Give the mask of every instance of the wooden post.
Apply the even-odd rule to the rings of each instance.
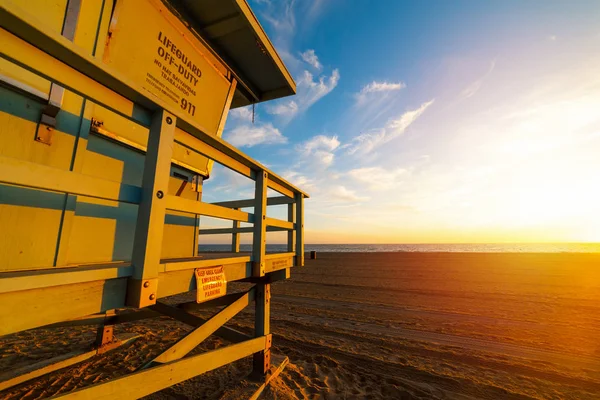
[[[266,232],[266,216],[268,175],[266,171],[260,171],[257,175],[255,186],[254,228],[253,233],[253,248],[252,252],[253,262],[253,276],[257,277],[261,277],[265,275]]]
[[[155,304],[158,282],[158,268],[160,263],[165,215],[165,198],[168,193],[168,186],[176,121],[175,117],[162,109],[154,114],[150,128],[142,182],[142,199],[139,207],[133,247],[132,262],[134,269],[134,273],[128,284],[127,297],[127,305],[140,308]]]
[[[287,252],[295,252],[296,240],[296,230],[292,229],[287,231]],[[295,223],[296,221],[296,208],[295,203],[290,203],[292,204],[288,204],[288,221]]]
[[[295,194],[296,204],[295,202],[296,210],[296,246],[295,250],[296,256],[296,266],[304,266],[304,202],[304,196],[300,193]]]
[[[234,219],[232,226],[233,230],[232,237],[232,249],[231,251],[235,253],[239,253],[240,249],[240,234],[238,230],[240,227],[240,222],[235,220]],[[235,210],[239,210],[239,208],[234,208]]]
[[[255,337],[268,336],[268,339],[264,350],[254,354],[253,359],[253,375],[257,377],[263,376],[270,370],[271,353],[270,316],[270,301],[271,295],[270,291],[271,285],[270,283],[258,283],[256,287],[255,314]]]

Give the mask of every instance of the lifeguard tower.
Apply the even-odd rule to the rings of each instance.
[[[138,398],[245,357],[254,356],[254,373],[265,376],[271,365],[270,284],[290,277],[290,268],[304,264],[303,201],[308,195],[220,138],[230,109],[295,94],[295,84],[245,0],[0,0],[0,336],[52,324],[99,323],[98,353],[119,344],[112,336],[113,324],[165,315],[195,327],[190,333],[134,373],[63,395],[68,398]],[[210,176],[213,161],[255,181],[255,198],[209,204],[202,201],[202,182]],[[232,252],[227,254],[198,254],[198,233],[229,234],[232,238]],[[255,303],[255,332],[251,337],[222,325],[250,303]],[[266,231],[288,231],[287,253],[266,254]],[[233,344],[190,357],[188,353],[211,334],[220,335]],[[41,368],[0,383],[0,390],[76,361],[67,359],[57,365]],[[233,221],[232,228],[199,232],[200,215]],[[160,302],[163,297],[197,290],[195,303],[176,306]],[[207,321],[185,311],[196,306],[226,306]],[[268,205],[288,205],[288,220],[268,218],[266,211]],[[252,253],[239,253],[239,233],[253,233]],[[255,285],[244,293],[227,293],[227,282],[249,281]],[[281,195],[267,198],[268,187]]]

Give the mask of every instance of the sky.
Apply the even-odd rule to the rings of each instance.
[[[297,95],[256,105],[252,123],[252,107],[231,110],[222,137],[311,195],[305,202],[305,243],[424,243],[585,242],[600,241],[600,23],[600,1],[507,0],[485,1],[252,0],[248,1],[297,84]],[[204,202],[253,197],[253,182],[217,165],[204,187]],[[285,218],[284,206],[269,207],[269,216]],[[200,227],[229,226],[212,219],[202,219]],[[284,242],[282,234],[270,232],[269,243]],[[203,243],[226,241],[230,238],[203,237]]]

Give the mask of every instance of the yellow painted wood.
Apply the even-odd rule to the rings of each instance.
[[[296,247],[295,251],[296,255],[296,266],[304,266],[304,196],[299,193],[296,196]]]
[[[95,58],[99,60],[103,58],[105,47],[106,41],[108,37],[108,30],[110,22],[114,1],[112,0],[104,0],[104,9],[102,15],[102,19],[100,23],[100,27],[98,33],[96,48]]]
[[[37,127],[37,123],[10,114],[6,112],[0,111],[0,156],[4,156],[62,169],[68,170],[75,140],[73,136],[54,129],[52,146],[45,145],[34,140],[35,134]]]
[[[102,0],[86,0],[81,2],[81,3],[75,35],[73,42],[78,46],[87,50],[91,55],[95,44],[96,44],[96,35],[103,2]]]
[[[277,367],[272,373],[268,375],[267,379],[265,381],[255,392],[248,400],[258,400],[263,392],[270,383],[272,381],[282,372],[289,362],[289,357],[284,357],[279,363]]]
[[[69,393],[55,397],[57,399],[116,399],[137,399],[173,385],[184,381],[206,372],[248,356],[265,347],[266,337],[260,337],[190,357],[168,363],[135,373],[103,383],[98,384]]]
[[[122,263],[112,263],[114,264],[92,265],[83,265],[75,267],[65,268],[55,268],[33,271],[21,271],[5,272],[0,275],[0,293],[4,293],[45,288],[60,285],[65,285],[97,281],[131,276],[133,269],[130,264]]]
[[[66,8],[67,0],[30,0],[32,1],[23,2],[23,6],[29,11],[35,13],[44,10],[44,17],[49,28],[60,34],[62,27]],[[48,96],[51,82],[15,64],[0,58],[0,74],[16,80],[34,88]]]
[[[62,211],[57,209],[0,204],[0,271],[22,269],[49,267],[53,265]]]
[[[166,198],[173,197],[168,195],[168,186],[176,118],[169,113],[162,111],[154,115],[149,135],[148,148],[144,165],[142,188],[142,197],[138,211],[134,241],[132,260],[135,270],[135,279],[149,279],[157,277],[160,258],[166,207]]]
[[[166,207],[170,210],[175,210],[218,218],[234,220],[245,222],[253,222],[253,214],[207,203],[193,201],[174,196],[167,196]]]
[[[108,280],[57,286],[39,289],[5,293],[0,293],[0,336],[53,323],[59,322],[124,306],[127,278],[120,278]]]
[[[245,308],[254,300],[255,294],[254,288],[246,292],[233,302],[221,310],[202,325],[191,332],[178,341],[168,349],[155,358],[151,363],[165,363],[182,358],[186,355],[212,334],[219,328]]]
[[[254,227],[252,252],[253,264],[253,276],[263,276],[265,272],[266,235],[267,219],[266,214],[267,210],[267,198],[268,174],[266,171],[262,171],[257,177],[255,184]]]
[[[72,230],[75,219],[75,210],[73,206],[77,201],[77,196],[68,193],[66,196],[64,211],[60,233],[60,237],[58,245],[56,260],[55,264],[61,266],[69,264],[69,249],[76,251],[79,249],[71,246],[77,246],[77,243],[70,243],[74,239],[78,239],[86,240],[79,235],[76,236],[72,235]],[[79,137],[75,145],[73,160],[71,170],[80,174],[83,168],[87,143],[87,139],[83,137],[85,132],[82,133],[84,120],[82,126],[79,133]],[[91,101],[85,101],[83,116],[85,120],[90,120],[95,106]],[[79,259],[87,258],[82,254]],[[95,248],[93,252],[87,254],[94,254]],[[91,249],[85,248],[89,251]]]
[[[94,93],[92,97],[98,103],[108,105],[126,115],[132,115],[133,103],[130,101],[101,85],[93,79],[77,72],[72,68],[36,48],[30,44],[7,32],[4,28],[0,28],[0,41],[3,45],[0,49],[0,53],[7,57],[12,58],[28,66],[37,66],[39,72],[48,78],[52,77],[54,81],[67,88],[77,88],[77,91],[90,94]],[[27,13],[16,7],[10,10],[20,10],[21,15],[31,18]],[[74,45],[66,39],[60,37],[60,41],[66,41],[70,46]],[[38,23],[38,27],[47,27],[42,23]],[[50,29],[46,33],[51,34]]]
[[[295,228],[295,224],[291,222],[278,219],[274,218],[267,217],[265,221],[267,226],[272,226],[279,227],[279,228],[292,230]]]
[[[17,385],[61,369],[77,364],[90,358],[98,353],[98,349],[87,351],[78,351],[72,352],[46,360],[41,361],[18,369],[9,371],[0,377],[0,391],[4,390]],[[112,350],[125,344],[130,343],[137,339],[142,335],[130,334],[117,342],[112,344]]]
[[[5,0],[12,4],[9,9],[0,10],[4,18],[9,18],[20,23],[32,23],[55,43],[77,55],[79,61],[85,61],[86,68],[98,74],[94,81],[55,59],[44,58],[40,53],[31,54],[18,51],[19,47],[27,46],[24,42],[4,30],[0,30],[0,38],[10,45],[2,48],[3,53],[28,65],[32,68],[36,65],[43,65],[45,60],[49,67],[39,72],[53,78],[62,85],[76,92],[86,93],[98,103],[118,111],[124,115],[131,115],[131,110],[125,111],[124,105],[111,100],[108,89],[99,86],[98,81],[103,81],[111,87],[129,88],[130,94],[134,89],[137,93],[134,97],[146,106],[154,110],[161,109],[166,109],[179,118],[179,124],[181,128],[194,135],[202,138],[206,145],[213,150],[197,151],[247,176],[253,177],[253,172],[246,173],[237,163],[243,165],[249,170],[266,170],[264,167],[219,138],[206,133],[207,129],[199,124],[192,121],[180,110],[157,98],[148,98],[130,81],[124,78],[117,72],[100,64],[83,54],[69,42],[55,35],[49,30],[44,28],[44,24],[37,21],[9,0]],[[271,177],[269,186],[275,190],[289,197],[293,197],[294,192],[302,193],[306,198],[308,195],[271,172],[267,171]],[[95,90],[89,90],[93,83],[97,83]],[[70,77],[69,81],[64,80],[65,75]],[[101,78],[110,75],[110,80]]]
[[[30,380],[84,361],[97,354],[97,350],[81,351],[82,350],[72,352],[46,360],[41,361],[16,370],[12,370],[7,374],[0,375],[0,391],[1,391]]]
[[[184,311],[176,307],[165,304],[161,302],[157,302],[156,304],[150,307],[152,310],[168,316],[178,321],[194,327],[199,327],[203,325],[207,322],[206,320],[197,316]],[[215,335],[219,336],[233,343],[242,342],[250,339],[250,337],[236,330],[225,326],[221,326],[215,331]]]
[[[183,110],[188,119],[194,120],[206,128],[206,133],[216,135],[231,84],[214,64],[216,60],[205,57],[209,52],[170,11],[160,0],[128,0],[117,2],[110,28],[112,34],[107,43],[103,59],[105,63],[133,81],[147,93]],[[182,80],[177,85],[169,82],[169,78]],[[140,29],[138,21],[144,21],[145,29]],[[188,63],[183,62],[184,55]]]
[[[296,229],[287,231],[287,248],[288,252],[294,252],[296,244]],[[288,204],[288,221],[292,222],[295,226],[296,218],[296,208],[295,203],[290,203],[292,204]]]
[[[91,196],[99,198],[120,200],[124,201],[135,202],[139,194],[139,188],[130,185],[122,184],[117,181],[111,181],[73,172],[47,167],[40,164],[28,162],[6,157],[0,157],[0,183],[6,183],[23,186],[66,193],[71,193]]]
[[[240,250],[240,233],[237,231],[240,227],[240,222],[238,221],[233,221],[232,226],[232,246],[231,251],[234,252],[238,253]],[[237,208],[235,208],[235,210],[240,210]]]
[[[217,202],[213,204],[225,207],[234,208],[249,208],[255,206],[255,199],[246,199],[244,200],[238,200]],[[278,196],[274,197],[267,197],[267,206],[280,205],[288,205],[294,203],[294,199],[289,198],[284,196]]]

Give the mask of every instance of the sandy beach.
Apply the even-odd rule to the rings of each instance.
[[[305,267],[292,269],[292,279],[274,284],[271,317],[275,354],[289,356],[290,363],[263,398],[284,399],[306,398],[497,399],[597,399],[600,390],[600,254],[362,253],[319,253],[317,261],[308,260]],[[0,393],[2,399],[27,399],[44,398],[132,372],[191,329],[164,316],[140,323],[127,323],[114,328],[117,335],[136,333],[142,335],[137,341],[105,354],[95,356],[79,364],[20,385]],[[42,328],[0,338],[0,373],[58,355],[89,348],[97,333],[94,326],[71,328]],[[151,399],[225,398],[232,399],[248,397],[259,384],[245,378],[250,371],[250,360],[243,360],[152,395]],[[227,324],[243,332],[251,332],[253,309],[247,309]],[[211,336],[194,354],[226,344],[223,340]],[[193,299],[193,293],[166,300],[173,303]],[[243,290],[248,284],[230,284],[229,291]],[[211,316],[209,309],[197,315]]]

